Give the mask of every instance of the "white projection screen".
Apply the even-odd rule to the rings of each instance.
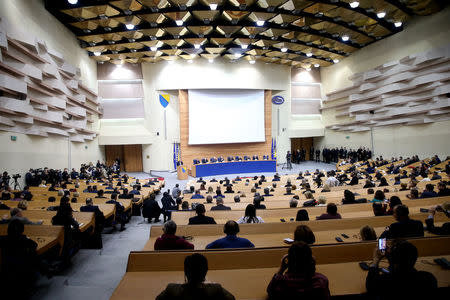
[[[189,114],[189,145],[208,144],[265,142],[264,94],[264,90],[224,90],[213,89],[209,90],[188,90]]]

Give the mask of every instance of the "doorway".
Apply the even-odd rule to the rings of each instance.
[[[115,159],[119,158],[121,162],[121,171],[128,172],[143,172],[142,153],[142,145],[138,144],[133,145],[105,145],[105,150],[106,162],[108,166],[112,165]]]

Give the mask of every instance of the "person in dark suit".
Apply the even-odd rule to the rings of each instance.
[[[347,185],[356,185],[360,182],[359,181],[358,177],[356,173],[353,173],[352,176],[352,178],[349,184]]]
[[[191,199],[204,199],[204,196],[200,194],[200,190],[197,190],[193,196],[191,196]]]
[[[376,299],[439,299],[436,294],[437,290],[437,280],[431,273],[423,271],[417,271],[414,267],[418,257],[418,252],[416,247],[408,241],[401,240],[393,242],[393,245],[386,250],[386,256],[389,262],[388,273],[380,272],[379,267],[379,263],[384,255],[378,250],[374,251],[373,262],[369,269],[366,279],[366,286],[368,294]]]
[[[443,212],[450,219],[449,206],[448,202],[441,206],[439,205],[431,207],[429,210],[429,215],[425,222],[427,226],[427,230],[432,233],[438,235],[450,235],[450,222],[448,222],[444,223],[441,227],[436,227],[434,224],[434,217],[437,211],[438,212]]]
[[[434,185],[432,184],[428,184],[427,183],[426,188],[422,193],[420,197],[421,199],[424,198],[428,198],[437,197],[438,195],[434,190]]]
[[[133,195],[128,193],[128,189],[124,188],[122,192],[122,194],[118,195],[118,198],[121,199],[132,199],[133,197]]]
[[[163,198],[162,196],[161,202],[163,209],[164,219],[164,223],[166,220],[166,218],[171,219],[171,211],[173,210],[177,210],[177,206],[175,201],[170,195],[167,191],[163,193]]]
[[[127,219],[124,207],[121,203],[117,201],[117,194],[113,193],[112,195],[111,193],[111,200],[110,200],[105,203],[110,204],[114,204],[116,208],[115,217],[116,222],[120,223],[121,225],[120,229],[118,230],[122,231],[126,229],[125,226],[126,221]]]
[[[38,244],[24,235],[24,224],[18,220],[14,220],[9,223],[6,236],[0,236],[0,278],[2,287],[7,287],[5,298],[8,298],[8,289],[15,295],[9,299],[28,299],[31,295],[31,289],[37,278],[37,273],[39,270],[39,261],[36,251]]]
[[[206,210],[204,205],[202,204],[198,204],[196,207],[196,212],[197,216],[189,218],[189,225],[208,224],[216,224],[214,218],[205,216],[205,214]]]
[[[148,219],[148,223],[151,223],[153,218],[156,223],[160,221],[159,217],[161,213],[161,209],[156,200],[155,199],[155,194],[151,194],[148,198],[144,199],[143,204],[143,209],[142,211],[143,217]]]
[[[231,207],[226,206],[223,204],[224,202],[222,198],[223,197],[217,197],[216,200],[216,206],[211,207],[211,211],[220,210],[231,210]]]
[[[206,246],[206,249],[235,248],[255,248],[254,244],[246,238],[236,237],[239,232],[239,226],[237,222],[231,220],[226,222],[223,230],[226,235],[225,237],[216,240]]]
[[[187,282],[183,284],[177,284],[171,283],[167,285],[166,289],[159,294],[156,298],[156,300],[172,300],[191,299],[214,300],[235,300],[234,296],[225,289],[220,284],[214,283],[204,283],[208,268],[208,261],[202,254],[196,253],[186,257],[184,261],[184,272]]]
[[[405,205],[397,205],[394,209],[394,217],[398,222],[394,223],[387,227],[385,231],[381,234],[380,238],[386,238],[390,239],[397,238],[420,237],[424,237],[424,230],[422,222],[417,220],[413,220],[409,218],[409,208]]]
[[[86,205],[80,207],[80,211],[83,212],[93,212],[95,216],[95,226],[93,236],[90,238],[93,246],[98,249],[98,248],[102,248],[102,238],[101,234],[103,230],[105,222],[105,217],[103,213],[99,208],[98,206],[94,205],[93,204],[93,200],[90,198],[86,198]]]

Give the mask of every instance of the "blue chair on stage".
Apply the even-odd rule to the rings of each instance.
[[[208,163],[208,159],[204,158],[203,157],[201,161],[203,164]]]
[[[217,159],[215,157],[211,157],[210,160],[211,163],[213,163],[217,162]]]
[[[263,158],[263,160],[269,160],[269,156],[268,155],[264,155]]]
[[[242,161],[242,158],[240,156],[236,156],[235,159],[235,161]]]
[[[227,159],[228,162],[230,162],[234,160],[233,157],[229,156]]]
[[[225,159],[221,156],[219,157],[218,158],[218,162],[223,162],[224,160]]]
[[[248,156],[244,156],[244,161],[246,161],[250,160],[250,157]]]
[[[193,162],[194,165],[200,164],[200,161],[196,159],[194,159]]]
[[[256,155],[254,155],[253,158],[253,160],[259,160],[259,157]]]

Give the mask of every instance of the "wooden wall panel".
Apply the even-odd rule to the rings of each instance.
[[[271,122],[272,116],[272,103],[271,105],[272,92],[268,90],[264,91],[265,103],[265,142],[253,143],[216,144],[208,145],[188,145],[189,129],[188,93],[188,90],[179,90],[180,112],[180,137],[181,159],[186,166],[190,169],[194,159],[208,158],[222,156],[225,158],[230,155],[234,156],[239,155],[239,156],[250,155],[248,156],[258,155],[262,160],[262,155],[271,155],[271,130],[272,126]]]
[[[121,145],[105,145],[105,149],[106,163],[108,166],[111,166],[114,162],[116,158],[119,158],[121,161],[122,167],[123,169],[124,155],[123,150],[123,146]]]
[[[143,170],[142,157],[142,145],[123,145],[124,161],[124,165],[125,169],[123,169],[127,172],[142,172]]]
[[[312,137],[308,137],[306,138],[291,138],[291,153],[293,153],[298,149],[302,149],[302,148],[306,150],[306,160],[309,160],[310,158],[310,154],[309,152],[312,145],[313,147],[313,139]]]

